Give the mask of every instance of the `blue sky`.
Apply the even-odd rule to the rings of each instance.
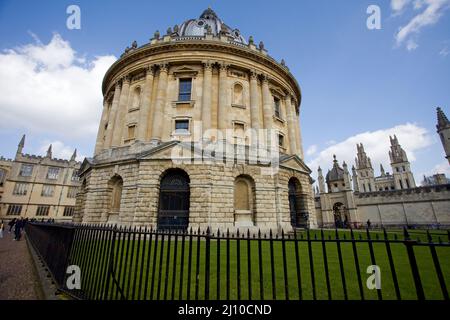
[[[417,182],[421,182],[421,175],[438,171],[450,174],[449,166],[445,164],[444,153],[435,131],[436,119],[435,107],[440,105],[450,117],[450,0],[421,0],[263,1],[96,1],[0,1],[0,115],[0,155],[12,158],[22,133],[27,133],[26,153],[43,153],[50,142],[56,145],[56,154],[66,158],[76,146],[79,156],[92,156],[98,121],[102,107],[100,81],[105,69],[135,40],[140,44],[147,43],[157,29],[164,33],[168,27],[198,16],[210,5],[228,25],[239,29],[247,37],[252,35],[257,43],[262,39],[270,55],[279,61],[283,58],[302,88],[301,123],[306,161],[314,171],[319,164],[326,169],[332,166],[332,153],[351,164],[356,152],[356,142],[363,142],[377,169],[381,161],[388,168],[389,134],[396,133],[411,159]],[[66,7],[76,3],[81,9],[81,30],[67,30],[66,25]],[[381,30],[368,30],[366,8],[373,3],[381,8]],[[48,92],[41,89],[44,83],[50,83]],[[50,88],[57,88],[57,94],[52,94]]]

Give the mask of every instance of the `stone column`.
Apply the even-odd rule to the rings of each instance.
[[[168,69],[169,65],[167,63],[159,64],[159,79],[157,88],[155,105],[153,119],[151,140],[154,142],[160,142],[162,137],[163,120],[163,116],[164,108],[166,101],[166,96],[168,77]]]
[[[263,75],[262,86],[263,105],[264,123],[264,128],[267,129],[272,129],[273,127],[272,122],[273,124],[273,98],[269,88],[269,79],[267,75]]]
[[[95,148],[94,155],[98,154],[103,148],[104,146],[104,142],[105,142],[103,138],[105,131],[105,125],[107,124],[108,112],[108,98],[106,97],[105,96],[103,104],[103,108],[100,122],[97,136]]]
[[[211,128],[211,108],[212,74],[212,66],[210,61],[205,61],[207,62],[203,62],[204,68],[204,73],[202,99],[202,111],[201,116],[203,131],[204,132]]]
[[[259,117],[260,111],[259,112],[260,102],[258,90],[258,82],[257,75],[256,71],[252,70],[250,73],[250,106],[251,122],[251,126],[252,128],[257,130],[261,128],[260,119]]]
[[[263,143],[268,147],[273,148],[278,145],[276,141],[272,141],[275,137],[272,136],[273,124],[273,114],[274,116],[273,107],[273,97],[270,91],[269,86],[269,79],[267,75],[263,75],[262,82],[262,95],[263,109],[264,127],[267,131],[265,135],[267,140]]]
[[[219,67],[219,86],[218,109],[218,127],[222,132],[224,140],[225,138],[225,130],[228,129],[228,114],[227,110],[228,105],[227,82],[227,71],[228,65],[222,62]]]
[[[124,124],[124,118],[127,111],[127,107],[129,92],[130,83],[131,79],[130,76],[125,76],[122,80],[122,88],[120,96],[117,114],[115,121],[112,146],[120,146],[122,143],[122,135]]]
[[[286,109],[287,121],[289,137],[290,147],[290,153],[292,154],[296,154],[298,153],[297,148],[297,136],[295,126],[296,126],[295,119],[295,111],[293,106],[291,103],[291,95],[288,93],[285,98]]]
[[[300,124],[299,113],[297,113],[295,106],[294,108],[294,117],[295,121],[296,137],[297,153],[301,159],[304,159],[304,155],[303,150],[301,133]]]
[[[154,76],[154,70],[153,66],[148,66],[146,69],[146,77],[143,90],[143,97],[139,113],[139,117],[138,130],[137,140],[141,141],[145,141],[147,137],[148,120],[150,109],[151,100],[153,84]]]
[[[104,149],[111,147],[113,138],[113,134],[115,127],[115,122],[117,115],[118,108],[120,96],[121,94],[121,85],[120,81],[117,81],[115,87],[114,95],[112,104],[109,116],[109,120],[108,127],[107,129],[105,142]]]

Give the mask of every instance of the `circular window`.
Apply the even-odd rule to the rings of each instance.
[[[234,31],[236,32],[234,33],[236,37],[239,37],[239,32],[238,31]]]
[[[203,21],[199,21],[198,24],[199,26],[203,26],[204,24],[204,22]]]

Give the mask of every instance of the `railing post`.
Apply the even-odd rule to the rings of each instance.
[[[416,259],[415,256],[413,247],[417,242],[413,240],[411,240],[407,231],[405,227],[404,232],[404,237],[405,235],[404,243],[406,247],[409,260],[415,285],[417,294],[418,300],[425,300],[425,298],[423,288],[421,281]]]
[[[106,283],[105,290],[103,293],[103,298],[104,300],[108,299],[108,294],[110,282],[111,277],[113,272],[114,266],[113,267],[114,261],[114,254],[115,242],[117,230],[117,226],[114,226],[112,232],[113,230],[113,232],[110,249],[108,267],[107,279]]]
[[[206,231],[206,235],[205,239],[206,245],[205,251],[206,249],[205,268],[205,300],[209,300],[209,296],[210,276],[210,230],[209,226]]]

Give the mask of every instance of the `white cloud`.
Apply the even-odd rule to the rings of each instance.
[[[391,0],[391,9],[395,12],[393,13],[398,13],[402,11],[410,1],[411,0]]]
[[[41,143],[39,148],[38,149],[38,154],[41,155],[45,155],[48,149],[50,144],[52,145],[52,154],[53,158],[57,158],[62,159],[69,160],[73,154],[75,148],[70,146],[65,145],[63,142],[57,140],[53,141],[46,140]],[[83,155],[81,155],[77,153],[76,161],[81,161],[86,157]]]
[[[102,107],[102,99],[101,84],[104,74],[110,65],[117,59],[113,56],[98,56],[90,61],[81,56],[58,34],[54,34],[49,44],[44,44],[33,34],[34,43],[3,51],[0,55],[0,112],[2,116],[1,129],[24,129],[28,133],[39,132],[62,139],[69,138],[82,138],[95,139]]]
[[[411,39],[410,38],[407,42],[407,43],[406,47],[408,51],[412,51],[416,49],[417,49],[418,45],[415,40]]]
[[[444,57],[445,57],[450,54],[450,51],[448,47],[447,46],[443,48],[439,53],[439,55],[443,56]]]
[[[414,3],[414,9],[418,10],[425,6],[426,8],[420,13],[416,15],[405,25],[399,28],[399,32],[395,35],[396,43],[399,46],[405,43],[408,50],[412,50],[416,49],[418,45],[416,41],[410,38],[418,35],[424,27],[437,23],[442,16],[445,10],[449,8],[450,4],[450,0],[416,0]],[[403,1],[397,1],[391,0],[391,6],[394,12],[395,13],[404,8],[407,3],[403,3]],[[394,7],[393,2],[398,2]]]
[[[306,152],[307,155],[310,156],[316,153],[318,148],[317,145],[312,145],[309,147],[308,148]]]
[[[313,176],[317,176],[317,169],[320,165],[325,175],[332,166],[333,154],[335,154],[341,165],[344,160],[350,169],[355,162],[356,152],[356,144],[363,143],[367,156],[371,158],[373,167],[378,175],[379,171],[379,165],[382,163],[386,171],[390,171],[390,162],[388,153],[390,149],[390,143],[389,136],[396,135],[400,144],[406,152],[410,162],[416,161],[415,152],[426,147],[430,146],[433,142],[432,138],[426,129],[415,124],[407,123],[387,129],[361,133],[348,138],[331,146],[328,146],[317,154],[314,158],[307,162],[308,166],[313,170]]]
[[[430,176],[438,173],[442,173],[446,174],[447,177],[450,178],[450,168],[449,164],[447,160],[444,161],[434,166],[433,169],[425,173],[421,175],[421,179],[422,178],[424,174],[427,176]]]

